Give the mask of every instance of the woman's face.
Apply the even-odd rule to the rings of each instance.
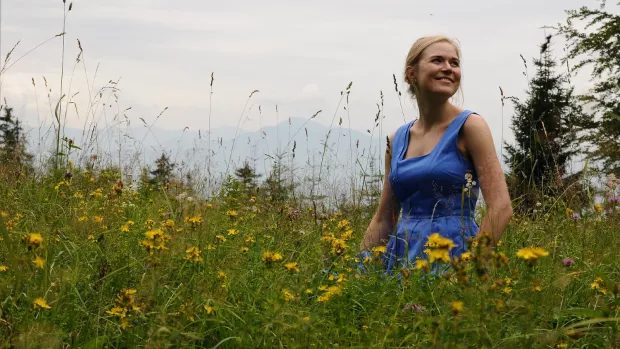
[[[408,67],[407,72],[410,83],[413,82],[417,85],[419,96],[440,96],[447,99],[453,96],[457,91],[460,85],[461,73],[459,60],[456,48],[451,44],[447,42],[438,42],[429,46],[423,51],[416,67]]]

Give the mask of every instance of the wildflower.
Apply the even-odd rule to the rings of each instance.
[[[38,248],[42,246],[43,242],[43,239],[40,233],[29,233],[23,237],[23,241],[27,244],[28,248],[28,250],[33,250]]]
[[[460,260],[464,261],[462,262],[467,262],[471,260],[472,256],[471,252],[468,251],[461,254]]]
[[[78,218],[78,222],[84,222],[88,221],[89,217],[85,215],[83,216],[82,216]]]
[[[228,241],[226,239],[223,235],[218,235],[220,234],[216,235],[216,240],[218,240],[220,242],[224,242]]]
[[[193,262],[199,263],[203,261],[202,257],[201,256],[201,250],[197,247],[191,247],[186,250],[186,256],[183,258],[186,260],[195,261]]]
[[[300,270],[297,262],[292,262],[284,264],[285,269],[290,272],[299,272]]]
[[[132,221],[130,220],[121,226],[121,232],[130,232],[131,228],[135,223]]]
[[[163,228],[172,229],[174,228],[175,222],[173,220],[169,219],[168,219],[161,223]]]
[[[250,236],[248,236],[247,238],[246,236],[245,242],[249,244],[254,243],[255,241],[254,237]]]
[[[608,201],[613,204],[620,204],[620,196],[613,195],[608,198]]]
[[[573,259],[569,258],[564,258],[562,261],[562,262],[565,267],[569,267],[573,265],[576,262]]]
[[[429,236],[428,242],[424,245],[430,248],[444,249],[448,249],[448,250],[453,248],[456,247],[456,246],[451,239],[442,237],[439,233],[434,233]]]
[[[428,271],[430,266],[428,261],[423,259],[416,259],[415,264],[415,269],[417,270],[421,270]]]
[[[285,302],[288,302],[292,300],[295,300],[295,298],[294,294],[290,291],[286,289],[283,289],[282,291]]]
[[[282,258],[281,254],[276,252],[277,253],[269,252],[264,252],[263,255],[263,261],[269,264],[273,262],[281,261],[283,259]]]
[[[563,342],[561,343],[559,343],[555,345],[555,348],[558,349],[566,349],[568,347],[567,343]]]
[[[245,246],[242,246],[240,249],[241,252],[244,253],[248,252],[249,250],[249,248]]]
[[[320,295],[317,299],[318,302],[326,302],[334,296],[339,294],[341,291],[341,287],[339,286],[329,286],[331,287],[321,286],[323,287],[318,288],[324,292],[321,296]]]
[[[238,212],[235,210],[228,210],[226,213],[227,216],[232,217],[230,218],[236,217],[238,216]]]
[[[451,310],[455,316],[456,315],[457,315],[463,311],[464,307],[464,305],[462,301],[452,301],[450,305]]]
[[[239,231],[238,229],[228,229],[227,231],[227,235],[232,236],[237,235]]]
[[[351,239],[351,238],[353,235],[353,230],[349,229],[347,230],[341,234],[341,239],[346,240],[344,241]]]
[[[209,315],[214,315],[215,313],[215,308],[211,306],[203,305],[203,307],[205,310],[208,316]]]
[[[337,226],[338,228],[339,229],[344,230],[348,230],[350,226],[350,224],[348,220],[344,219],[340,221]]]
[[[52,309],[51,308],[43,298],[39,297],[33,301],[33,304],[34,308],[48,309]]]
[[[335,239],[332,240],[332,253],[336,255],[339,255],[343,253],[348,247],[348,246],[344,240],[335,238],[337,239]]]
[[[517,250],[516,256],[525,260],[532,263],[534,262],[540,257],[548,256],[549,253],[543,249],[539,247],[529,247],[527,248],[523,248],[518,251]]]
[[[5,265],[0,265],[0,272],[4,272],[8,271],[8,267]]]
[[[570,208],[566,208],[566,213],[568,217],[572,217],[575,212]]]
[[[188,218],[186,222],[195,227],[203,223],[204,221],[201,215],[195,215],[195,216]]]
[[[591,289],[596,290],[605,295],[607,294],[607,290],[603,287],[605,286],[604,281],[601,277],[596,277],[594,281],[594,282],[591,283]]]
[[[372,251],[374,257],[376,258],[385,253],[387,247],[384,245],[379,246],[373,247],[371,251]]]
[[[213,250],[217,249],[211,244],[208,244],[207,249],[208,250]]]
[[[425,249],[424,251],[427,255],[430,263],[434,263],[436,261],[450,262],[450,258],[448,250],[444,249]]]
[[[43,269],[46,261],[42,257],[38,256],[37,255],[33,261],[32,259],[32,262],[35,266],[36,268]]]
[[[595,211],[599,214],[601,214],[603,211],[602,205],[597,203],[597,204],[594,205],[594,207]]]
[[[574,214],[573,212],[572,219],[576,221],[580,219],[581,219],[581,217],[579,213],[575,212]]]
[[[144,222],[144,224],[147,230],[148,229],[153,229],[155,223],[153,219],[150,218],[148,219]]]
[[[103,217],[101,216],[94,216],[92,219],[92,220],[95,224],[99,224],[103,223]]]

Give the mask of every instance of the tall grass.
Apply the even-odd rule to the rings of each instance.
[[[118,163],[112,161],[112,144],[102,144],[98,135],[111,130],[120,133],[122,124],[128,125],[131,116],[119,107],[110,121],[103,110],[120,91],[115,80],[96,88],[96,76],[89,78],[81,43],[76,65],[81,62],[89,88],[82,139],[63,142],[62,126],[71,103],[77,112],[83,107],[63,95],[62,82],[56,109],[48,92],[49,116],[56,119],[55,148],[47,155],[51,159],[66,158],[27,174],[15,170],[11,163],[0,166],[0,347],[178,347],[201,348],[224,347],[420,347],[575,348],[584,346],[617,348],[620,344],[618,233],[620,222],[619,182],[611,176],[605,187],[593,188],[604,201],[574,200],[568,187],[555,197],[544,197],[524,217],[515,217],[497,249],[486,249],[487,235],[470,242],[468,254],[445,263],[421,261],[385,275],[382,260],[384,249],[374,248],[372,258],[362,259],[357,248],[377,205],[382,167],[384,95],[381,91],[376,117],[368,132],[380,145],[362,150],[349,139],[349,162],[340,163],[329,143],[344,100],[350,129],[349,84],[340,95],[319,155],[310,157],[301,170],[294,170],[293,152],[302,128],[289,133],[284,147],[289,153],[289,170],[281,172],[292,189],[288,200],[276,200],[267,187],[247,188],[228,174],[241,163],[233,160],[234,143],[229,151],[224,174],[212,173],[214,145],[209,128],[206,147],[202,142],[182,156],[187,163],[166,186],[153,185],[138,175],[148,164],[140,161],[145,139],[134,141],[136,154],[121,152],[131,144],[119,136]],[[282,149],[267,151],[264,161],[282,156]],[[241,112],[236,134],[240,129],[253,91]],[[167,108],[150,123],[140,120],[149,132]],[[5,61],[0,80],[6,72],[12,49]],[[589,182],[589,172],[574,187]],[[214,77],[212,73],[209,102],[211,107]],[[394,76],[395,92],[402,99]],[[197,159],[194,169],[189,165],[192,158]]]

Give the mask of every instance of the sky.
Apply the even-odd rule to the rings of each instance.
[[[90,117],[107,124],[123,113],[134,127],[144,122],[161,128],[201,130],[226,126],[255,130],[294,117],[309,118],[321,109],[315,120],[326,125],[341,117],[353,128],[364,131],[372,127],[381,93],[384,97],[383,130],[393,131],[403,123],[416,117],[416,106],[404,91],[400,100],[394,88],[393,73],[401,91],[407,90],[403,81],[404,59],[414,40],[425,35],[443,34],[458,40],[462,48],[463,98],[461,107],[480,113],[489,124],[496,146],[512,137],[509,125],[513,110],[509,102],[502,106],[499,86],[507,96],[525,97],[528,76],[533,76],[532,59],[539,56],[539,47],[552,29],[543,29],[566,20],[565,10],[599,6],[598,0],[531,0],[409,1],[327,0],[304,1],[265,0],[261,1],[161,0],[76,0],[66,18],[65,35],[50,40],[16,62],[25,53],[63,31],[63,14],[70,1],[63,6],[62,0],[2,0],[0,17],[2,66],[8,68],[1,76],[1,95],[28,125],[50,123],[60,95],[63,37],[65,47],[63,90],[66,114],[67,126],[81,128]],[[587,74],[572,79],[578,93],[589,87]],[[563,54],[564,43],[561,37],[554,37],[552,48],[556,58]],[[339,105],[341,93],[352,82],[348,100]],[[7,65],[3,58],[19,40]],[[77,39],[84,50],[80,62],[76,63],[79,50]],[[608,2],[608,10],[618,12],[618,7]],[[527,59],[527,74],[521,55]],[[103,91],[102,98],[97,98],[97,91]],[[119,90],[104,89],[113,86]]]

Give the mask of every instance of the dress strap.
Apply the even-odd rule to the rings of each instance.
[[[468,117],[472,114],[477,114],[473,111],[469,110],[465,110],[459,114],[453,121],[445,132],[445,133],[441,140],[442,146],[443,147],[455,145],[456,146],[458,135],[461,129]]]

